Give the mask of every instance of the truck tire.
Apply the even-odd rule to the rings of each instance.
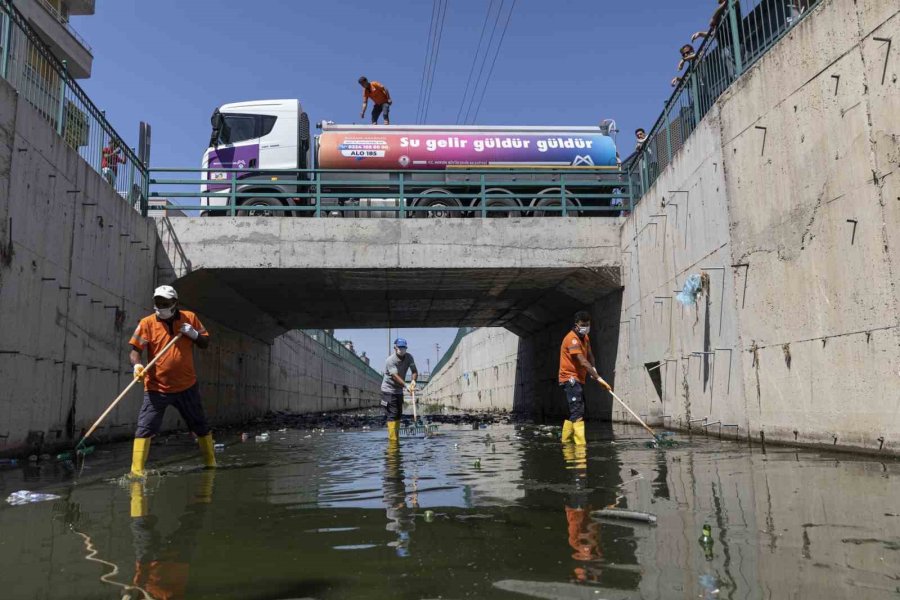
[[[425,191],[413,199],[412,206],[433,208],[435,210],[421,211],[412,211],[411,216],[418,218],[457,218],[463,216],[463,212],[458,210],[441,210],[449,207],[451,208],[455,207],[459,208],[463,206],[459,199],[453,197],[449,191],[441,188],[434,188]]]
[[[507,211],[495,210],[487,211],[486,218],[497,218],[518,217],[525,216],[525,213],[519,210],[515,210],[522,206],[521,202],[513,196],[512,192],[503,188],[490,188],[485,190],[485,194],[496,196],[487,200],[485,205],[489,208],[498,208],[503,207],[512,209]],[[481,217],[481,199],[475,199],[472,208],[472,216],[476,218]],[[504,195],[509,197],[495,197]]]
[[[549,188],[540,192],[532,204],[533,211],[532,215],[536,217],[559,217],[563,216],[559,209],[562,205],[561,188]],[[565,194],[567,212],[567,216],[580,216],[578,209],[580,205],[577,199],[568,190]]]
[[[282,217],[289,216],[289,211],[278,211],[266,210],[265,207],[284,206],[279,200],[274,198],[251,198],[241,204],[242,209],[236,211],[236,215],[244,217],[249,216]]]

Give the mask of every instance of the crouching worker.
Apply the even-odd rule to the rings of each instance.
[[[589,334],[592,316],[586,311],[580,311],[575,314],[573,327],[565,336],[560,349],[560,361],[558,383],[564,390],[570,417],[564,421],[562,432],[562,443],[573,442],[578,445],[586,444],[584,419],[585,407],[583,393],[587,375],[598,381],[603,388],[610,390],[609,386],[599,375],[594,365],[595,359],[592,352]]]
[[[197,436],[205,466],[215,468],[214,442],[202,406],[193,361],[193,347],[208,348],[209,335],[194,313],[177,307],[178,295],[173,287],[165,285],[154,290],[154,314],[141,320],[130,341],[130,358],[135,378],[144,381],[145,390],[135,435],[131,476],[137,478],[144,476],[151,438],[159,432],[167,406],[174,406],[191,431]],[[149,361],[180,333],[181,337],[150,369],[145,369],[142,362],[142,353],[146,350]]]
[[[416,387],[417,369],[412,355],[407,352],[408,342],[403,338],[397,338],[394,342],[394,352],[387,358],[381,390],[382,394],[381,406],[385,407],[389,441],[396,442],[399,438],[399,425],[402,414],[403,396],[404,387],[413,393]],[[411,371],[411,382],[408,387],[405,382],[407,371]]]

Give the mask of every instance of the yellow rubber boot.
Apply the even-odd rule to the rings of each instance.
[[[145,466],[149,453],[151,438],[135,438],[133,445],[133,456],[130,476],[134,478],[141,478],[145,477]]]
[[[585,430],[585,423],[582,419],[573,423],[574,433],[574,441],[576,445],[586,445]]]
[[[213,468],[217,467],[214,449],[214,441],[211,433],[209,433],[204,436],[198,438],[198,440],[205,467],[209,468]]]
[[[139,481],[132,481],[129,486],[130,496],[130,515],[132,518],[145,517],[148,513],[146,497],[144,493],[143,483]]]
[[[561,440],[563,444],[573,442],[574,424],[570,420],[565,420],[563,424],[562,431]]]
[[[389,441],[394,442],[399,442],[399,421],[387,421],[388,437]]]

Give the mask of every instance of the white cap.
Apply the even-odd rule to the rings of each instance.
[[[153,297],[160,297],[168,299],[178,300],[178,295],[176,291],[172,286],[167,285],[158,286],[154,291]]]

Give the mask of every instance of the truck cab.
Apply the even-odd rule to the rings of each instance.
[[[299,181],[295,169],[309,169],[311,148],[308,116],[297,99],[280,100],[264,100],[224,104],[214,111],[211,118],[211,133],[208,147],[203,156],[204,181],[201,185],[201,193],[215,192],[222,195],[202,196],[201,204],[210,208],[209,214],[225,214],[225,211],[217,211],[213,208],[229,205],[233,185],[237,205],[245,207],[236,213],[243,216],[254,215],[287,216],[289,211],[275,211],[264,207],[292,206],[309,203],[305,200],[285,196],[306,188],[295,183],[282,184],[278,181]]]

